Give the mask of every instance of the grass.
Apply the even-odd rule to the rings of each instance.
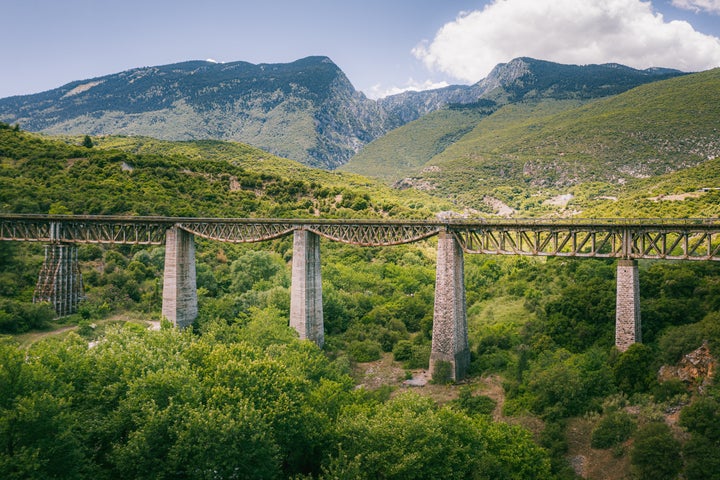
[[[148,315],[137,312],[123,312],[111,316],[107,318],[93,321],[92,324],[94,325],[92,339],[102,336],[107,329],[113,326],[129,324],[141,325],[147,328],[155,328],[159,326],[159,322],[148,318]],[[77,332],[79,329],[78,325],[70,325],[66,323],[66,319],[58,319],[50,323],[47,329],[40,331],[33,331],[12,336],[21,347],[26,348],[35,343],[51,336],[60,336],[65,335],[70,332]]]

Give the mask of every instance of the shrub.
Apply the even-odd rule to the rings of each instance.
[[[405,368],[428,368],[431,346],[430,344],[413,344],[412,347],[412,354],[410,358],[406,361],[403,364]]]
[[[432,383],[437,384],[444,385],[450,383],[452,380],[452,376],[453,368],[452,363],[445,361],[439,360],[434,362],[434,366],[432,376]]]
[[[354,341],[349,344],[348,348],[348,352],[351,358],[356,361],[361,363],[374,361],[380,359],[381,355],[381,347],[377,342],[370,340],[365,340],[361,341]]]
[[[655,480],[674,479],[682,468],[682,459],[680,455],[680,443],[674,438],[670,429],[664,422],[652,422],[639,429],[635,437],[635,442],[631,457],[631,463],[640,478],[651,478]]]
[[[392,351],[393,355],[395,361],[407,361],[411,359],[413,354],[413,345],[410,341],[406,340],[399,340],[395,345]]]
[[[636,393],[645,393],[653,387],[656,382],[655,375],[656,367],[655,369],[656,355],[652,348],[644,344],[638,343],[633,343],[625,352],[621,353],[614,367],[615,382],[620,390],[629,395]]]
[[[473,395],[473,385],[466,385],[460,389],[459,396],[455,403],[458,406],[467,413],[471,415],[475,414],[488,415],[494,411],[496,403],[493,399],[485,395]]]
[[[604,416],[598,423],[592,432],[591,445],[593,448],[604,449],[612,447],[621,443],[628,439],[633,433],[636,427],[635,423],[628,413],[621,411],[614,411]]]
[[[653,388],[653,396],[657,402],[665,402],[679,395],[685,394],[688,392],[685,383],[678,379],[671,379],[660,383]]]
[[[32,329],[40,329],[45,328],[50,321],[56,316],[54,309],[49,303],[34,303],[20,302],[12,300],[0,301],[0,333],[21,333],[26,332]]]

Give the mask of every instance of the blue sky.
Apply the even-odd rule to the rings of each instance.
[[[91,78],[138,67],[173,63],[187,60],[246,61],[254,63],[288,62],[310,55],[327,55],[344,71],[355,87],[373,98],[409,88],[420,89],[453,84],[471,84],[485,77],[493,65],[523,56],[576,64],[616,62],[639,68],[658,66],[697,71],[720,66],[720,0],[233,0],[0,0],[0,29],[4,44],[0,51],[0,98],[49,90],[72,81]]]

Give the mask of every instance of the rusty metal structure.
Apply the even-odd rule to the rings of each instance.
[[[59,317],[65,316],[77,311],[78,306],[83,297],[83,285],[78,263],[77,245],[57,244],[45,245],[44,260],[37,282],[33,298],[33,302],[50,302]]]
[[[438,234],[442,231],[453,234],[465,253],[546,256],[562,256],[639,259],[698,260],[720,260],[720,219],[575,219],[571,220],[525,219],[510,220],[494,219],[431,221],[415,220],[273,219],[94,216],[5,215],[0,215],[0,240],[32,241],[71,244],[92,243],[115,244],[164,244],[168,228],[178,228],[199,237],[226,242],[239,243],[266,241],[288,235],[297,230],[306,230],[333,241],[362,246],[386,246],[415,242]]]

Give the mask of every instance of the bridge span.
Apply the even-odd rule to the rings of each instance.
[[[322,347],[324,342],[320,256],[320,238],[361,246],[388,246],[414,242],[438,235],[433,335],[430,366],[432,371],[438,362],[450,362],[454,380],[465,376],[470,357],[467,332],[463,254],[488,254],[612,258],[617,259],[616,347],[624,351],[632,343],[641,341],[638,268],[637,259],[720,261],[720,219],[524,219],[426,220],[203,218],[0,214],[0,241],[32,241],[45,243],[45,260],[39,276],[35,300],[52,302],[59,316],[75,312],[82,295],[82,282],[77,261],[77,245],[82,243],[166,245],[162,314],[180,328],[190,325],[198,313],[195,271],[194,236],[225,242],[241,243],[265,241],[293,234],[293,250],[290,323],[302,339],[310,339]]]

